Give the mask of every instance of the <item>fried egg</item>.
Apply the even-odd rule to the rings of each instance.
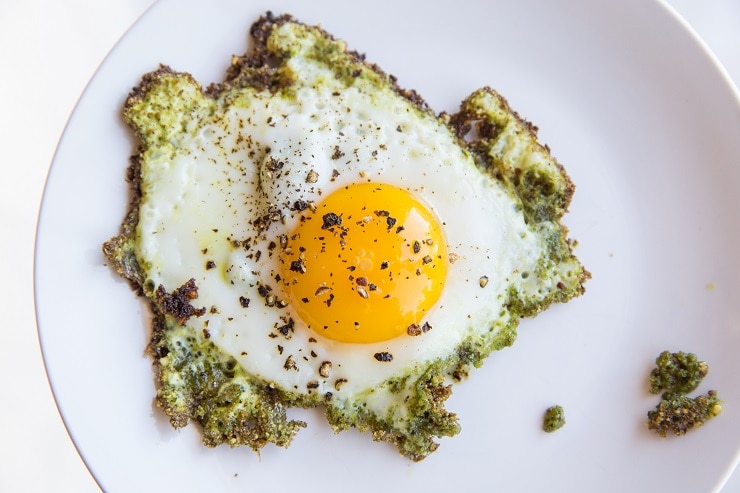
[[[303,423],[287,420],[285,408],[324,406],[329,423],[338,431],[353,427],[372,432],[373,439],[393,442],[403,454],[417,461],[436,449],[434,438],[458,433],[458,419],[442,406],[450,391],[449,382],[459,380],[493,350],[512,344],[518,319],[580,294],[588,274],[573,255],[560,220],[570,199],[572,184],[548,150],[537,142],[532,127],[509,110],[504,99],[488,88],[474,93],[453,117],[433,114],[415,93],[401,90],[391,78],[321,30],[288,17],[267,15],[254,24],[255,52],[233,59],[227,82],[204,91],[191,76],[163,67],[145,76],[126,102],[124,116],[143,144],[132,166],[135,199],[121,233],[103,247],[120,273],[134,282],[149,299],[156,319],[151,349],[159,375],[158,401],[176,427],[194,420],[202,425],[205,444],[260,447],[270,442],[286,446]],[[465,135],[471,124],[478,125],[478,137],[466,142]]]

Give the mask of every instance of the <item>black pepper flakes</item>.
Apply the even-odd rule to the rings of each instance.
[[[334,146],[334,150],[332,155],[331,156],[331,160],[335,160],[339,159],[345,155],[345,153],[340,150],[339,146]]]
[[[335,226],[341,225],[342,221],[341,217],[334,213],[330,213],[322,215],[323,222],[322,229],[328,229]]]
[[[301,199],[294,201],[293,208],[293,210],[300,212],[306,210],[309,206],[307,202]]]
[[[307,270],[305,265],[302,259],[297,259],[299,260],[292,261],[290,265],[290,270],[294,272],[299,272],[297,273],[305,274]]]
[[[306,179],[306,183],[316,183],[318,180],[319,175],[316,171],[312,169],[307,174]]]
[[[212,260],[208,260],[206,263],[206,269],[209,270],[215,268],[216,266],[215,262]]]
[[[286,371],[292,370],[299,371],[298,367],[294,360],[292,356],[288,356],[283,366]]]
[[[410,336],[418,336],[422,334],[422,330],[420,325],[414,323],[410,325],[409,325],[407,329],[407,334]]]
[[[315,296],[317,296],[318,297],[331,292],[332,288],[331,288],[327,286],[319,286],[315,292]]]
[[[414,254],[418,254],[420,252],[421,248],[420,242],[418,241],[414,241],[413,246],[413,252]]]
[[[156,300],[160,305],[163,312],[172,316],[176,319],[178,324],[184,325],[190,317],[194,316],[199,317],[206,313],[206,308],[196,308],[191,305],[190,301],[198,297],[198,289],[195,283],[195,279],[191,278],[185,284],[174,290],[172,294],[168,293],[162,285],[159,285],[156,291]]]
[[[243,296],[240,296],[239,299],[240,305],[244,308],[248,308],[251,300],[250,299]]]
[[[324,378],[328,378],[330,375],[331,370],[332,366],[332,363],[328,361],[323,361],[325,362],[322,362],[319,368],[319,374]]]
[[[289,318],[285,324],[281,326],[276,327],[277,331],[280,332],[283,336],[288,337],[293,330],[295,324],[293,319]]]
[[[273,289],[268,285],[260,284],[257,289],[258,290],[258,294],[262,297],[267,297]]]
[[[381,270],[387,269],[389,266],[389,262],[387,261],[383,261],[381,264]]]
[[[390,362],[394,359],[393,358],[392,354],[388,352],[379,352],[374,354],[374,357],[377,361],[382,362]]]

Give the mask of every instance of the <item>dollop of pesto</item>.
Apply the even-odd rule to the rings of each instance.
[[[554,432],[564,426],[566,422],[563,407],[559,405],[555,405],[548,408],[545,413],[543,424],[543,430],[548,433]]]
[[[651,393],[656,394],[662,393],[661,400],[654,410],[649,411],[647,415],[648,429],[655,431],[659,436],[666,437],[670,432],[677,436],[683,435],[689,430],[700,427],[710,419],[720,414],[722,410],[722,403],[715,390],[711,390],[705,395],[691,397],[686,395],[697,388],[709,371],[709,367],[707,363],[698,359],[694,353],[663,351],[656,359],[656,367],[652,369],[649,377]]]
[[[701,427],[704,423],[722,412],[722,402],[718,397],[716,391],[711,390],[705,395],[701,395],[692,398],[682,394],[672,394],[662,399],[655,409],[648,412],[648,428],[656,432],[659,436],[664,437],[670,432],[677,436],[683,435],[689,430]]]
[[[704,377],[708,374],[709,368],[707,363],[698,359],[693,353],[663,351],[656,359],[656,367],[650,372],[650,392],[654,394],[662,393],[667,394],[686,394],[696,389]]]

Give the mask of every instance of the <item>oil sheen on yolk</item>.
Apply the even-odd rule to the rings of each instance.
[[[333,340],[352,343],[367,343],[384,341],[406,334],[416,335],[430,329],[423,321],[424,315],[438,300],[445,282],[448,259],[443,235],[436,217],[407,191],[385,184],[363,183],[339,189],[330,195],[312,211],[307,209],[304,218],[290,235],[287,246],[281,253],[281,275],[292,304],[303,321],[314,331]]]

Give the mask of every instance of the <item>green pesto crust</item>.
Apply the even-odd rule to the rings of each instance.
[[[650,392],[654,394],[686,394],[696,389],[709,371],[708,363],[699,360],[695,354],[681,351],[675,353],[664,351],[655,359],[656,367],[651,370],[650,377]]]
[[[682,394],[670,394],[661,398],[655,408],[647,413],[647,427],[661,437],[666,437],[669,433],[678,436],[685,435],[688,431],[702,427],[706,422],[719,415],[722,411],[722,401],[714,390],[710,390],[706,395],[700,395],[693,397]]]
[[[686,434],[690,430],[698,428],[722,412],[722,401],[715,390],[709,390],[706,395],[688,396],[689,392],[695,391],[709,372],[709,365],[704,361],[699,360],[695,354],[681,351],[675,353],[665,350],[655,360],[656,365],[649,374],[650,394],[661,394],[661,399],[654,409],[647,413],[647,427],[663,438],[670,433],[679,436]]]
[[[512,112],[503,98],[487,87],[465,99],[458,114],[435,116],[416,92],[399,88],[396,80],[321,29],[304,25],[286,15],[277,17],[267,13],[252,26],[253,49],[244,56],[233,57],[224,82],[203,89],[191,76],[163,66],[144,76],[125,102],[123,116],[140,141],[139,153],[132,158],[128,176],[133,197],[119,234],[104,244],[103,251],[114,269],[147,299],[154,316],[152,338],[148,348],[157,376],[157,403],[176,428],[193,421],[200,425],[204,444],[211,447],[223,444],[259,449],[268,443],[287,447],[304,423],[287,419],[287,408],[324,406],[328,422],[337,432],[353,428],[370,433],[374,440],[393,443],[402,455],[419,461],[437,449],[436,438],[458,434],[460,427],[457,417],[443,407],[454,382],[466,377],[471,367],[479,367],[491,352],[512,345],[520,317],[532,316],[553,303],[564,302],[583,293],[589,274],[574,256],[566,228],[559,222],[570,202],[574,188],[564,170],[537,140],[535,128]],[[277,97],[295,97],[292,89],[297,76],[285,62],[298,52],[297,43],[312,42],[308,58],[331,69],[337,82],[346,86],[360,84],[391,90],[414,110],[437,119],[476,160],[481,172],[492,174],[519,201],[526,221],[535,232],[546,238],[547,250],[531,277],[558,281],[545,289],[510,289],[501,315],[485,336],[464,340],[450,355],[396,378],[391,378],[372,391],[403,395],[408,416],[400,421],[392,408],[383,417],[367,410],[360,400],[338,402],[336,394],[300,394],[284,391],[245,372],[233,358],[217,349],[208,336],[184,325],[184,321],[198,313],[197,286],[166,293],[146,280],[146,267],[136,255],[136,229],[142,181],[139,164],[152,156],[176,152],[178,139],[195,132],[202,120],[230,105],[249,104],[250,94],[267,91]],[[291,38],[278,36],[279,28],[290,23]],[[472,141],[465,135],[476,124],[478,137]]]
[[[555,405],[548,408],[545,412],[543,420],[543,432],[551,433],[563,427],[566,423],[564,411],[563,407],[559,405]]]

